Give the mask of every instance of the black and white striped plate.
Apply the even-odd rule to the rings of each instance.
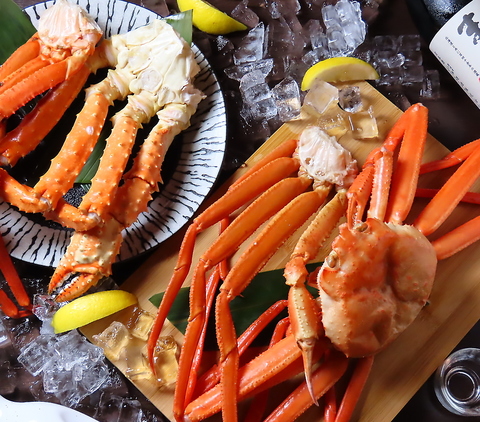
[[[118,259],[124,260],[138,255],[161,243],[180,229],[193,215],[211,189],[219,173],[224,156],[226,136],[226,120],[224,100],[216,78],[204,56],[196,47],[192,46],[201,69],[196,81],[197,88],[203,91],[207,97],[200,103],[197,111],[191,121],[191,125],[181,136],[182,143],[176,158],[177,163],[171,175],[158,196],[150,203],[148,212],[141,214],[136,222],[122,233],[124,240]],[[5,202],[0,202],[0,230],[12,256],[27,262],[48,266],[56,266],[66,250],[72,231],[64,230],[20,212]],[[106,37],[119,33],[123,33],[147,24],[158,17],[154,12],[134,4],[119,0],[70,0],[76,2],[95,18],[104,31]],[[54,2],[48,1],[29,7],[25,10],[35,25],[44,10]]]

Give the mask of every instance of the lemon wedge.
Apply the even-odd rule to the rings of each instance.
[[[360,59],[352,57],[335,57],[320,61],[309,68],[304,75],[301,85],[301,90],[306,90],[310,89],[315,79],[320,79],[330,83],[353,81],[378,79],[379,75],[373,66],[366,62]]]
[[[53,316],[52,323],[55,333],[61,333],[81,327],[119,311],[129,306],[135,305],[138,302],[136,296],[128,292],[121,290],[113,290],[111,291],[102,291],[83,296],[73,300],[59,309]]]
[[[177,0],[177,4],[180,11],[183,12],[189,10],[193,10],[192,22],[195,27],[204,32],[215,35],[220,35],[227,34],[232,32],[246,30],[247,26],[224,13],[207,2],[202,0]]]

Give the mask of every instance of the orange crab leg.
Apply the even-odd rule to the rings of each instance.
[[[3,119],[12,115],[17,110],[38,95],[66,80],[68,70],[68,64],[66,60],[56,63],[43,67],[0,94],[0,118]],[[77,72],[82,65],[78,65]]]
[[[147,353],[150,362],[153,366],[153,351],[170,308],[190,269],[195,241],[197,234],[233,213],[238,208],[252,200],[279,181],[288,176],[298,169],[298,162],[290,158],[282,157],[268,161],[278,153],[278,148],[269,154],[264,158],[268,163],[254,172],[248,171],[242,181],[235,183],[228,189],[227,193],[196,218],[189,227],[182,242],[177,262],[172,276],[157,313],[155,321],[151,331],[147,345]],[[251,179],[255,183],[250,183]]]
[[[25,64],[39,55],[40,49],[40,45],[38,35],[38,33],[36,33],[24,44],[18,48],[12,54],[0,67],[0,81],[4,81],[7,77]]]
[[[475,181],[480,175],[480,148],[478,148],[460,165],[456,172],[452,175],[435,196],[423,210],[414,222],[414,226],[418,228],[424,235],[428,235],[434,232],[446,219],[461,200]]]
[[[90,73],[90,69],[86,66],[82,66],[84,67],[74,76],[61,84],[46,95],[37,105],[33,111],[23,118],[21,123],[0,140],[0,152],[2,155],[2,164],[7,164],[13,167],[19,159],[35,148],[59,120],[85,83]]]
[[[312,376],[312,380],[315,396],[317,399],[321,397],[332,388],[334,384],[338,381],[345,372],[348,365],[348,359],[342,354],[337,352],[329,354],[328,358],[316,369]],[[302,383],[299,387],[286,398],[264,422],[288,422],[293,421],[312,405],[312,401],[309,390],[306,385],[306,383]]]
[[[417,197],[424,198],[433,198],[439,191],[439,189],[419,188],[418,189],[417,187],[415,196]],[[480,205],[480,193],[474,192],[467,192],[463,197],[460,202],[475,204]]]
[[[268,403],[269,391],[265,390],[256,395],[253,399],[248,412],[245,419],[250,422],[255,422],[263,420],[263,416],[265,412]],[[277,343],[283,338],[285,337],[286,330],[290,323],[288,318],[283,318],[276,326],[269,344],[269,348],[273,347]]]
[[[362,358],[357,361],[354,372],[345,392],[336,417],[335,422],[349,422],[362,391],[368,378],[373,365],[374,357],[369,355],[368,357]]]
[[[427,137],[428,115],[428,109],[420,104],[415,104],[408,109],[402,117],[408,120],[408,124],[404,134],[397,160],[395,172],[393,176],[390,197],[388,200],[388,205],[386,221],[400,224],[404,221],[410,210],[414,199],[416,185],[418,180],[421,161]]]
[[[280,300],[270,307],[242,333],[238,339],[238,346],[239,356],[241,356],[265,327],[286,308],[288,303],[287,300]],[[215,365],[202,375],[197,382],[196,385],[195,397],[199,396],[219,382],[220,376],[219,366]],[[284,337],[280,334],[282,327],[285,331],[286,329],[285,323],[290,320],[285,320],[286,322],[277,324],[275,336],[271,337],[279,340],[277,336]]]
[[[297,243],[289,261],[286,265],[284,275],[286,284],[290,286],[289,293],[289,313],[292,329],[303,356],[306,380],[306,385],[311,391],[312,398],[314,397],[311,379],[313,363],[313,352],[315,344],[323,333],[323,328],[320,322],[320,310],[315,300],[306,288],[308,273],[306,269],[306,264],[315,257],[346,211],[347,203],[345,190],[340,190],[334,198],[324,206],[302,235]]]
[[[259,391],[274,385],[272,384],[264,384],[276,377],[275,382],[278,383],[289,378],[293,375],[301,372],[303,366],[301,358],[301,353],[293,336],[291,335],[286,337],[254,359],[239,369],[238,380],[239,378],[239,398],[242,399],[251,393]],[[223,394],[221,384],[217,385],[190,403],[186,409],[186,417],[192,422],[204,419],[220,411]]]
[[[21,67],[3,79],[2,83],[0,86],[0,94],[2,94],[13,87],[17,84],[26,79],[41,69],[46,67],[50,64],[49,61],[41,57],[35,57],[35,58],[26,63]]]
[[[438,259],[446,259],[480,239],[480,217],[475,217],[475,218],[467,222],[432,242],[432,244],[436,252]]]
[[[188,399],[185,394],[185,384],[191,376],[191,356],[196,349],[201,327],[205,324],[205,286],[205,272],[222,260],[231,255],[247,237],[251,235],[260,224],[281,209],[308,186],[311,182],[302,178],[283,179],[265,192],[255,201],[224,231],[216,242],[205,252],[195,270],[190,293],[190,311],[189,322],[180,360],[180,367],[175,396],[178,401],[174,401],[176,411],[181,413]],[[248,283],[255,274],[254,269],[243,265],[250,277]],[[229,273],[224,283],[231,277],[232,271],[240,265],[237,264]],[[319,198],[318,194],[312,193],[314,197]],[[269,251],[267,246],[265,252]],[[310,211],[310,215],[314,212]]]
[[[477,139],[451,152],[441,159],[426,163],[421,166],[420,170],[420,174],[424,174],[438,170],[448,168],[461,163],[472,154],[474,150],[480,147],[480,139]]]
[[[86,103],[82,110],[79,114],[72,129],[68,135],[60,151],[53,160],[48,171],[43,175],[35,186],[34,191],[50,202],[52,208],[56,207],[59,200],[73,185],[77,177],[91,153],[97,141],[107,116],[109,106],[115,98],[115,96],[107,96],[95,91],[92,95],[87,95]]]
[[[14,303],[7,295],[3,290],[0,290],[0,308],[4,314],[8,317],[13,318],[17,318],[21,315],[20,314],[18,309]]]

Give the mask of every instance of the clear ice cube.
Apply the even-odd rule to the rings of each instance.
[[[254,28],[249,31],[242,39],[234,53],[233,56],[234,63],[238,65],[243,63],[256,61],[263,58],[264,41],[265,29],[264,24],[261,22]]]
[[[305,96],[303,104],[305,111],[311,114],[323,114],[328,109],[337,105],[339,100],[339,90],[334,86],[322,80],[314,81],[314,84]]]
[[[118,360],[125,351],[128,344],[129,344],[131,337],[127,327],[120,322],[114,321],[100,334],[92,336],[93,343],[103,349],[105,356],[112,360]]]
[[[149,334],[154,322],[155,317],[151,314],[139,308],[135,308],[132,313],[131,317],[129,319],[126,323],[127,328],[128,328],[131,335],[142,340],[147,341]]]
[[[155,372],[157,377],[157,381],[162,385],[168,386],[173,384],[175,382],[178,370],[178,364],[177,360],[178,346],[175,340],[172,336],[162,336],[157,341],[154,351],[154,360]]]
[[[300,90],[296,81],[291,78],[285,78],[272,89],[272,94],[275,101],[279,117],[282,122],[286,122],[299,116],[301,107]]]
[[[21,349],[21,352],[18,357],[18,361],[33,375],[38,375],[55,356],[53,345],[55,341],[55,337],[51,335],[40,335]]]
[[[363,109],[363,102],[359,86],[349,86],[344,88],[339,91],[339,104],[342,108],[344,110],[350,113],[357,113]]]

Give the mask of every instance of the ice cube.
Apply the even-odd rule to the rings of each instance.
[[[38,375],[44,369],[51,359],[55,357],[54,345],[56,340],[54,335],[40,335],[21,349],[21,352],[18,357],[18,361],[33,375]]]
[[[132,313],[131,317],[129,319],[126,323],[127,328],[128,328],[131,335],[145,341],[147,340],[154,321],[154,316],[151,314],[139,308],[135,308]]]
[[[303,103],[305,111],[311,114],[323,114],[328,109],[337,105],[339,100],[339,90],[334,86],[322,80],[314,81],[313,87],[307,92]]]
[[[108,359],[115,360],[119,359],[129,343],[131,337],[126,326],[120,322],[114,321],[100,334],[92,336],[92,340],[94,344],[102,348]]]
[[[178,364],[177,360],[178,346],[175,340],[172,336],[161,336],[157,341],[154,351],[154,360],[155,372],[157,377],[157,381],[162,385],[168,386],[173,384],[175,382],[178,370]]]
[[[363,109],[363,101],[361,95],[359,86],[349,86],[344,88],[339,91],[339,104],[342,108],[344,110],[350,113],[357,113]]]
[[[81,372],[81,376],[76,378],[77,384],[80,388],[84,389],[87,394],[92,394],[102,386],[107,380],[109,376],[109,369],[104,361],[97,361],[92,365],[88,365],[88,367],[83,366],[83,368],[81,364],[76,365]]]
[[[349,115],[352,127],[352,131],[353,135],[356,139],[366,139],[373,138],[378,136],[378,128],[376,119],[371,105],[368,110],[362,111]]]
[[[419,83],[423,83],[425,72],[425,68],[421,65],[416,65],[405,65],[400,69],[400,73],[403,83],[407,85],[415,84]]]
[[[426,70],[423,85],[420,94],[421,98],[428,99],[436,99],[440,98],[440,78],[438,70],[435,69],[431,70]]]
[[[58,303],[54,300],[52,296],[48,295],[44,295],[36,294],[33,299],[33,307],[32,311],[39,320],[44,321],[50,321],[54,314],[60,307]]]
[[[299,116],[301,107],[300,92],[297,82],[290,78],[285,78],[272,89],[272,94],[275,101],[279,117],[282,122],[286,122]]]
[[[259,70],[265,78],[269,75],[273,68],[273,58],[268,58],[253,62],[245,63],[229,67],[224,70],[225,74],[231,79],[239,81],[247,74],[255,70]]]
[[[247,35],[244,36],[238,46],[233,55],[233,59],[235,64],[240,64],[259,60],[263,58],[264,42],[265,28],[263,23],[261,22],[254,28],[249,31]]]
[[[421,42],[420,35],[416,34],[411,34],[409,35],[400,35],[399,38],[399,48],[402,52],[411,51],[419,51],[421,48]]]
[[[50,393],[56,393],[60,391],[74,388],[75,384],[72,371],[64,369],[63,365],[57,365],[57,363],[52,360],[44,367],[43,372],[43,380],[44,388],[45,392]]]
[[[277,115],[277,109],[274,101],[272,97],[271,91],[263,75],[258,69],[245,75],[240,82],[240,90],[244,103],[244,109],[246,120],[253,120],[258,121],[264,119],[269,120]]]
[[[259,21],[259,17],[252,9],[248,7],[248,0],[243,0],[231,11],[231,16],[237,20],[243,23],[248,27],[252,28],[258,25]]]

